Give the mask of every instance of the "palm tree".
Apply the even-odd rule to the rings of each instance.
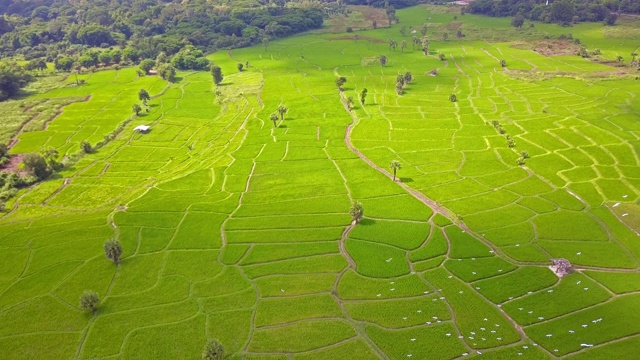
[[[278,119],[278,114],[274,113],[273,112],[270,116],[270,121],[271,119],[274,124],[274,127],[277,127],[277,124],[276,123]]]
[[[352,203],[349,213],[351,215],[352,219],[356,223],[358,223],[362,218],[364,213],[363,206],[360,202],[356,201]]]
[[[288,110],[286,106],[282,105],[280,105],[277,109],[278,113],[280,114],[281,120],[284,120],[284,115]]]
[[[397,170],[402,168],[402,167],[401,163],[397,160],[393,160],[390,164],[390,167],[393,171],[393,181],[396,181],[396,176]]]
[[[116,265],[119,265],[120,259],[121,254],[122,256],[122,248],[118,240],[108,240],[104,245],[104,249],[106,257],[113,261]]]
[[[202,358],[204,360],[223,360],[224,358],[225,352],[224,348],[220,342],[216,339],[209,339],[203,351]]]
[[[98,294],[92,291],[87,290],[82,293],[80,300],[79,305],[82,310],[88,311],[95,312],[100,302]]]

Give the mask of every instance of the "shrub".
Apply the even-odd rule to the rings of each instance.
[[[79,305],[82,310],[88,311],[95,312],[100,304],[100,301],[97,293],[88,290],[84,291],[80,298],[80,302]]]
[[[207,343],[204,348],[202,356],[203,360],[220,360],[224,359],[224,355],[225,351],[221,343],[216,339],[209,339]]]

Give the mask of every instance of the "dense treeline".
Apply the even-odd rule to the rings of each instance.
[[[26,60],[43,57],[52,62],[60,55],[76,55],[91,47],[108,48],[114,46],[122,48],[131,47],[143,58],[154,58],[161,52],[171,55],[177,53],[185,44],[192,44],[205,51],[211,51],[222,48],[235,48],[258,43],[264,40],[282,37],[323,26],[323,3],[303,2],[288,0],[265,1],[261,0],[231,1],[220,2],[203,0],[178,1],[148,0],[98,0],[86,1],[50,0],[0,0],[0,56],[22,55]]]
[[[31,77],[25,70],[24,68],[12,62],[0,62],[0,102],[18,93],[21,87],[25,85],[30,81]],[[1,151],[0,153],[0,159],[2,156]]]
[[[610,24],[614,23],[618,13],[640,14],[640,1],[636,0],[549,0],[547,6],[547,0],[476,0],[467,7],[469,12],[491,16],[514,16],[519,14],[531,20],[536,21],[567,23],[582,21],[604,21]]]
[[[417,5],[419,1],[417,0],[344,0],[344,4],[355,5],[367,5],[382,8],[392,7],[397,8],[403,8],[411,6]]]

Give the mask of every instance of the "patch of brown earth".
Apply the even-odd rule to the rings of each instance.
[[[374,43],[385,43],[385,41],[384,40],[372,37],[359,35],[345,35],[343,36],[333,37],[326,39],[330,41],[349,40],[365,40]]]
[[[384,25],[388,26],[388,19],[384,10],[368,6],[360,5],[355,5],[347,7],[353,11],[360,12],[367,21],[371,24],[375,21],[379,27],[380,26]]]
[[[17,155],[12,155],[9,160],[9,162],[2,166],[0,166],[0,171],[11,172],[18,172],[18,168],[24,157],[24,154],[15,154]]]
[[[544,40],[539,42],[534,45],[533,50],[542,55],[547,56],[559,56],[576,55],[580,49],[579,45],[569,41],[565,40]]]
[[[448,24],[445,28],[449,30],[456,31],[461,27],[463,23],[460,21],[452,21],[452,22]]]

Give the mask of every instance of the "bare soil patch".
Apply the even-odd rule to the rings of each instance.
[[[572,42],[565,40],[546,40],[538,42],[534,45],[533,50],[542,55],[547,56],[559,56],[576,55],[579,51],[580,47],[576,44]]]
[[[22,161],[25,155],[23,154],[17,154],[11,156],[8,163],[7,162],[4,166],[0,166],[0,171],[13,172],[17,172],[18,170],[19,165]]]

